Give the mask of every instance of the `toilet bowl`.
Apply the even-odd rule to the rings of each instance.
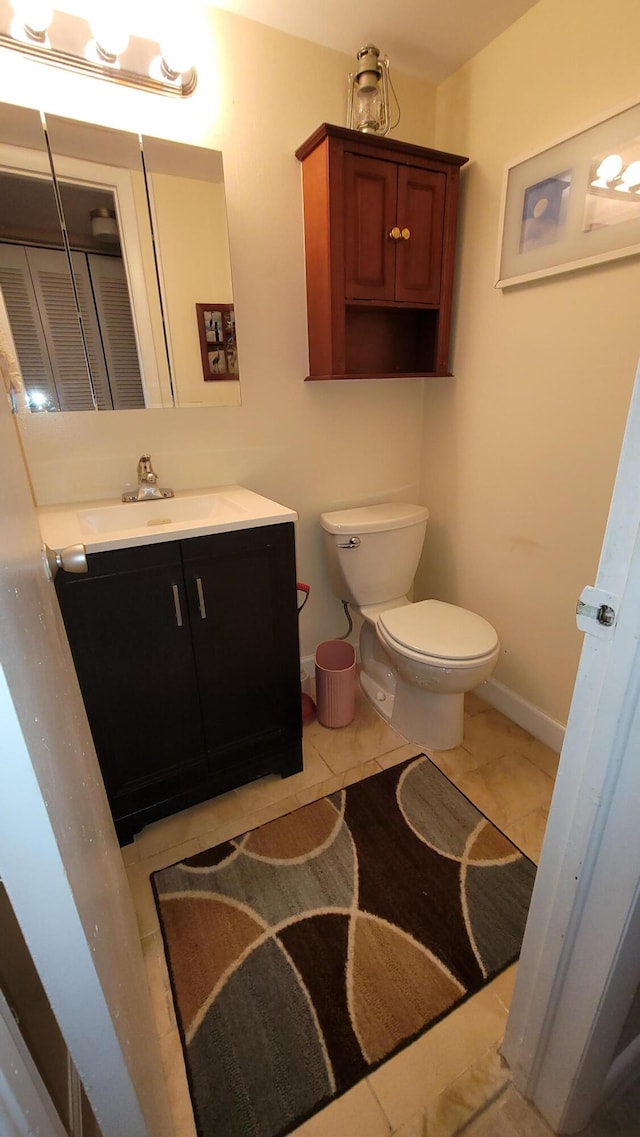
[[[424,538],[428,513],[424,507],[393,503],[327,513],[321,515],[334,590],[362,616],[360,639],[360,684],[365,695],[378,712],[406,738],[428,749],[450,749],[462,743],[464,723],[464,694],[489,678],[499,657],[500,647],[496,631],[486,619],[465,609],[433,599],[412,603],[406,595],[415,573]]]

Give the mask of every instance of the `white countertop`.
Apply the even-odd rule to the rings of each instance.
[[[234,485],[213,487],[195,491],[178,491],[173,498],[124,503],[118,498],[43,507],[37,511],[43,541],[53,550],[60,551],[69,545],[82,544],[88,553],[98,552],[295,521],[298,514],[293,510],[243,487]]]

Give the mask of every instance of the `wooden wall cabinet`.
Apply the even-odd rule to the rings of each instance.
[[[286,776],[302,769],[302,727],[293,524],[281,524],[88,555],[88,574],[57,573],[57,592],[119,840],[126,844],[143,825],[271,772]]]
[[[449,375],[449,348],[459,173],[467,158],[324,124],[296,151],[303,173],[310,379],[353,379]]]

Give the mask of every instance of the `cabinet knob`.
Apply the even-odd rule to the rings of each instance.
[[[409,228],[404,227],[401,231],[401,235],[402,239],[407,240],[409,239],[411,235],[410,232]]]
[[[396,225],[389,231],[389,237],[394,240],[399,240],[401,236],[401,231]]]

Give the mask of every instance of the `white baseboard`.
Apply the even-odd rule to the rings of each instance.
[[[526,700],[512,690],[492,677],[476,689],[477,695],[556,752],[560,752],[564,740],[565,726],[544,713],[541,709]]]

